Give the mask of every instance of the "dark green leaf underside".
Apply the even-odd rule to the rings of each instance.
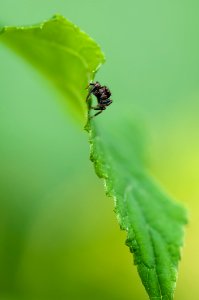
[[[180,251],[183,241],[183,228],[186,221],[186,212],[183,207],[171,200],[145,171],[140,140],[140,135],[134,125],[126,120],[120,120],[119,126],[110,122],[109,126],[97,125],[98,121],[94,119],[86,126],[89,132],[91,148],[91,159],[94,164],[97,175],[105,180],[107,194],[115,199],[115,209],[119,223],[122,229],[127,231],[127,244],[134,255],[134,261],[137,266],[139,274],[149,296],[152,300],[172,300],[176,282],[178,264],[180,257]],[[7,44],[30,62],[46,75],[65,96],[69,103],[82,119],[86,110],[85,99],[86,94],[85,87],[94,76],[95,72],[104,61],[104,56],[97,44],[87,35],[70,22],[60,16],[55,16],[54,18],[39,25],[28,27],[9,27],[2,29],[0,39]]]

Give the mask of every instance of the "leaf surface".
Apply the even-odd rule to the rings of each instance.
[[[105,57],[100,48],[89,36],[72,23],[60,15],[56,15],[51,19],[40,24],[32,26],[4,27],[0,30],[0,39],[27,60],[52,81],[68,101],[67,102],[78,118],[82,121],[86,119],[86,105],[84,100],[86,95],[86,91],[85,88],[90,80],[93,78],[96,71],[104,61]]]
[[[110,120],[108,127],[103,123],[103,119],[95,118],[88,122],[86,128],[89,133],[91,149],[91,159],[94,164],[97,175],[105,180],[106,191],[109,196],[114,197],[115,203],[115,210],[121,228],[127,231],[127,244],[134,256],[134,262],[137,266],[139,274],[150,299],[155,300],[172,300],[176,284],[178,263],[180,258],[180,249],[183,243],[183,227],[187,221],[186,210],[179,204],[169,198],[166,194],[147,172],[145,166],[141,136],[131,120],[121,119],[119,125]],[[56,16],[50,20],[38,25],[27,27],[4,27],[0,33],[0,39],[8,45],[36,67],[51,80],[56,87],[63,93],[68,103],[83,121],[85,118],[87,108],[85,102],[86,93],[85,86],[94,78],[94,74],[104,61],[104,56],[99,47],[87,34],[61,16]]]
[[[115,126],[108,130],[104,127],[97,128],[93,120],[88,129],[90,135],[91,151],[91,159],[95,166],[96,172],[100,178],[104,179],[108,196],[114,197],[115,201],[115,210],[121,229],[128,231],[126,243],[134,255],[134,262],[137,266],[142,282],[150,298],[154,300],[172,300],[176,284],[178,263],[180,259],[180,249],[183,244],[183,226],[187,221],[185,208],[170,199],[150,175],[145,170],[142,157],[139,157],[140,152],[142,151],[136,127],[127,122],[123,124],[122,130],[115,130]]]

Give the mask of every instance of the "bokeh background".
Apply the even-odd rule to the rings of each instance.
[[[128,249],[124,244],[125,234],[119,228],[113,210],[113,201],[105,196],[102,182],[96,177],[92,166],[88,159],[89,151],[86,134],[67,111],[58,94],[49,83],[19,57],[0,43],[0,300],[7,300],[85,300],[120,300],[141,299],[146,300],[147,296],[141,284]],[[60,13],[78,25],[98,42],[106,54],[107,62],[96,76],[99,81],[109,86],[113,92],[114,105],[102,115],[106,123],[111,118],[117,118],[119,127],[121,111],[129,117],[135,116],[146,129],[147,150],[149,161],[148,168],[170,195],[182,202],[189,208],[190,218],[176,292],[175,300],[199,300],[199,240],[198,236],[199,226],[198,210],[199,184],[199,140],[198,136],[199,120],[199,2],[194,0],[141,1],[87,0],[58,0],[54,1],[42,0],[0,0],[0,25],[29,25],[40,22],[56,13]]]

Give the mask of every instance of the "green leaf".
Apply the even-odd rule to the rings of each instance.
[[[88,128],[91,146],[91,159],[95,166],[96,172],[100,178],[104,178],[107,194],[115,199],[115,210],[121,229],[128,231],[126,243],[134,255],[134,263],[137,265],[139,274],[150,299],[157,299],[172,300],[176,284],[178,262],[180,258],[180,249],[183,243],[183,225],[187,222],[186,213],[183,207],[170,199],[160,188],[154,180],[145,170],[143,166],[143,160],[140,156],[141,150],[138,131],[134,125],[126,120],[120,126],[121,130],[116,126],[109,126],[109,129],[101,124],[99,129],[95,124],[93,120]]]
[[[85,33],[72,23],[61,16],[55,15],[53,18],[38,25],[23,27],[5,27],[0,30],[0,39],[15,51],[21,55],[51,80],[62,93],[67,100],[70,107],[79,119],[84,123],[86,119],[86,105],[84,100],[86,96],[86,87],[88,83],[93,78],[96,71],[105,60],[104,54],[101,51],[100,47]]]
[[[180,249],[183,243],[183,228],[187,220],[185,209],[167,196],[145,169],[144,152],[140,133],[136,126],[131,121],[121,118],[119,124],[114,124],[113,120],[107,125],[102,118],[95,118],[88,122],[86,128],[89,133],[91,149],[91,159],[94,164],[97,175],[105,181],[107,194],[115,199],[115,210],[121,228],[127,231],[127,244],[134,256],[134,262],[137,266],[140,277],[150,298],[154,300],[172,300],[175,289],[178,263],[180,259]],[[82,120],[86,110],[85,100],[86,94],[85,87],[94,76],[95,72],[104,61],[104,56],[97,44],[87,35],[70,22],[60,16],[56,17],[37,26],[25,27],[7,27],[1,30],[1,39],[45,74],[65,96],[69,103],[78,113]]]

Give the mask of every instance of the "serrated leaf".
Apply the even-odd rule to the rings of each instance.
[[[183,241],[183,226],[187,222],[185,209],[180,205],[170,199],[149,174],[145,170],[139,133],[134,125],[126,119],[120,120],[119,125],[111,123],[105,127],[101,118],[100,122],[93,118],[86,126],[90,136],[91,152],[91,159],[94,164],[97,175],[105,180],[107,194],[115,199],[115,209],[119,223],[122,229],[127,231],[127,244],[134,256],[134,261],[137,266],[139,275],[151,300],[172,300],[175,289],[178,263],[180,258],[180,251]],[[104,56],[99,47],[93,40],[74,25],[60,16],[56,17],[37,26],[25,27],[6,27],[1,32],[1,39],[45,74],[66,97],[69,102],[82,118],[86,110],[85,101],[85,87],[93,77],[97,69],[104,61]]]
[[[113,126],[113,131],[101,125],[99,130],[92,120],[89,130],[91,147],[91,159],[95,165],[96,171],[99,177],[104,178],[107,194],[115,199],[115,209],[119,223],[122,229],[127,231],[127,238],[126,243],[130,250],[134,255],[134,263],[137,265],[139,274],[149,296],[152,300],[172,300],[176,284],[178,262],[180,258],[180,249],[183,243],[183,226],[187,221],[185,208],[170,199],[160,188],[151,176],[144,169],[142,160],[136,154],[139,141],[134,138],[137,134],[137,129],[127,122],[123,124],[122,130]]]

